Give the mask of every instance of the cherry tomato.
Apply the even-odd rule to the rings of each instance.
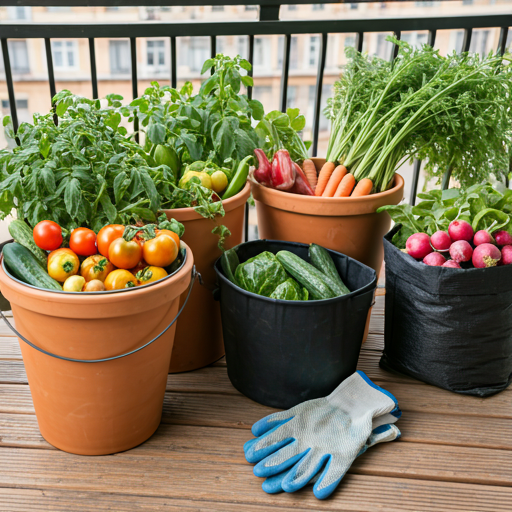
[[[86,282],[89,282],[93,280],[97,280],[104,281],[109,273],[114,270],[114,265],[105,257],[99,254],[94,255],[89,257],[82,262],[80,274],[85,278]]]
[[[104,291],[107,289],[106,288],[103,282],[99,280],[95,279],[86,283],[83,289],[83,291],[92,292],[100,291]]]
[[[121,237],[116,239],[110,244],[109,251],[109,261],[115,266],[122,269],[130,269],[136,266],[140,261],[142,257],[142,247],[134,240],[128,241]]]
[[[111,224],[102,228],[98,233],[97,238],[97,242],[98,252],[104,256],[108,258],[109,253],[108,253],[110,245],[115,239],[122,237],[125,228],[123,225]]]
[[[74,275],[67,278],[63,285],[63,291],[74,292],[81,292],[85,284],[85,280],[82,276]]]
[[[171,238],[173,238],[179,249],[180,241],[179,236],[174,232],[170,230],[164,229],[160,230],[156,230],[156,236],[165,235],[171,236]]]
[[[164,268],[152,266],[148,266],[138,272],[137,272],[136,276],[140,285],[142,285],[157,281],[163,278],[168,275]]]
[[[178,246],[173,238],[165,234],[161,234],[155,238],[146,241],[143,247],[143,255],[144,259],[150,266],[165,267],[171,264],[176,258],[178,254]]]
[[[77,274],[80,266],[79,258],[73,251],[67,248],[61,248],[50,253],[48,257],[48,274],[54,279],[60,282],[64,282],[69,277]]]
[[[34,240],[37,246],[42,249],[52,251],[59,248],[61,245],[63,240],[61,227],[53,221],[45,220],[40,222],[34,227],[33,234]]]
[[[116,269],[108,275],[104,283],[106,290],[115,290],[135,287],[137,284],[137,280],[133,274],[127,270],[121,269]]]
[[[70,248],[77,254],[83,256],[89,256],[93,255],[97,253],[96,240],[96,234],[91,230],[87,228],[78,228],[72,231],[69,244]]]

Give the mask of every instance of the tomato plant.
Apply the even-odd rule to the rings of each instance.
[[[109,248],[111,243],[118,238],[122,237],[125,229],[124,225],[115,224],[111,224],[104,227],[98,232],[97,239],[97,244],[98,252],[107,258],[109,254]]]
[[[128,241],[123,238],[116,238],[110,245],[108,254],[110,262],[115,266],[121,269],[129,269],[138,265],[142,257],[142,249],[140,245],[137,241],[133,240]]]
[[[70,248],[77,254],[81,256],[89,256],[93,255],[97,253],[96,240],[96,234],[90,229],[81,227],[76,229],[72,231],[69,244]]]
[[[146,241],[143,247],[143,255],[144,259],[150,266],[165,267],[171,264],[176,258],[178,254],[178,246],[173,238],[165,234],[161,234],[155,238]]]
[[[37,246],[42,249],[52,251],[59,248],[61,245],[63,240],[61,227],[56,222],[48,220],[45,220],[38,223],[34,228],[33,232],[34,240]]]
[[[137,284],[137,280],[133,274],[127,270],[123,269],[116,269],[108,275],[104,283],[106,290],[115,290],[135,287]]]

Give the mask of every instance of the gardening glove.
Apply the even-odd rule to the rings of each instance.
[[[391,394],[373,383],[363,372],[358,371],[346,379],[327,397],[305,402],[286,411],[275,413],[255,423],[252,428],[252,433],[259,438],[248,441],[244,446],[245,455],[248,462],[257,464],[254,469],[255,476],[267,478],[277,475],[297,464],[297,468],[291,473],[292,477],[283,479],[283,489],[292,492],[306,485],[319,471],[327,463],[326,467],[313,490],[316,497],[322,499],[330,495],[339,483],[354,460],[364,449],[373,429],[382,425],[382,421],[388,424],[400,417],[401,413],[396,400]]]

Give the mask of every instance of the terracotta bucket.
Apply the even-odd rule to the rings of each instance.
[[[175,323],[160,338],[133,354],[103,362],[76,362],[53,357],[37,350],[20,339],[20,345],[40,431],[47,442],[62,450],[81,455],[103,455],[123,451],[141,444],[154,433],[160,422],[175,328]],[[188,247],[185,261],[180,270],[163,281],[136,289],[116,292],[81,294],[37,289],[12,279],[0,265],[0,288],[11,304],[16,328],[21,335],[42,350],[61,357],[82,360],[98,360],[122,355],[142,347],[162,332],[175,319],[179,309],[179,296],[192,285],[193,257]]]
[[[213,220],[204,218],[192,208],[165,210],[167,217],[174,218],[185,225],[185,232],[183,239],[192,249],[197,270],[201,274],[203,284],[194,286],[189,301],[178,322],[169,372],[174,373],[194,370],[208,365],[221,358],[225,354],[223,341],[219,302],[214,300],[213,296],[216,280],[214,268],[215,261],[222,255],[218,245],[219,237],[210,232],[218,225],[224,225],[231,231],[231,236],[227,237],[225,243],[226,250],[242,243],[245,208],[245,204],[250,194],[250,186],[248,182],[241,192],[223,202],[225,216]],[[185,300],[185,295],[181,295],[180,304]]]

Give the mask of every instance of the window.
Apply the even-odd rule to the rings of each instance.
[[[248,11],[253,11],[258,9],[258,6],[256,5],[245,5],[245,10]]]
[[[355,36],[351,35],[347,36],[345,36],[344,41],[344,47],[355,47]]]
[[[490,30],[478,30],[473,32],[469,51],[475,53],[485,56],[488,52],[487,46],[489,41]]]
[[[56,6],[50,6],[45,9],[49,12],[66,12],[71,11],[71,7],[67,6],[60,7]]]
[[[125,40],[109,40],[110,68],[112,74],[125,74],[130,73],[131,69],[130,48],[129,41]]]
[[[78,48],[75,41],[59,40],[61,41],[52,41],[52,53],[55,69],[63,69],[76,68],[78,65]]]
[[[416,7],[433,7],[434,3],[434,1],[426,0],[422,1],[416,1],[415,4]]]
[[[253,98],[258,100],[264,104],[270,99],[272,92],[272,87],[270,86],[255,86],[253,89]]]
[[[287,108],[295,108],[297,104],[297,86],[288,86],[287,91]]]
[[[325,84],[322,86],[321,99],[321,103],[319,123],[319,131],[324,131],[328,130],[329,126],[329,120],[324,116],[324,111],[327,106],[327,100],[332,94],[332,86],[329,84]],[[316,93],[316,85],[309,85],[309,103],[311,111],[311,115],[308,114],[307,118],[311,120],[311,124],[313,121],[314,111],[314,107],[316,99],[315,95]]]
[[[262,66],[270,64],[270,40],[266,37],[255,37],[254,44],[254,66]]]
[[[290,4],[292,5],[288,5],[288,10],[291,11],[296,11],[297,9],[297,5],[295,4]]]
[[[289,69],[298,69],[298,40],[297,36],[292,36],[291,39],[290,53],[289,64]],[[278,67],[281,67],[283,65],[284,47],[284,40],[285,40],[284,36],[280,36],[278,42]]]
[[[325,4],[313,4],[313,11],[325,10]]]
[[[248,38],[245,36],[239,36],[237,39],[236,48],[237,46],[237,54],[244,58],[248,58]]]
[[[165,66],[165,40],[147,40],[147,65],[156,68]]]
[[[391,57],[391,53],[392,43],[386,41],[388,34],[386,33],[379,33],[377,36],[377,44],[375,54],[379,57],[384,59],[388,59]]]
[[[427,39],[428,37],[427,33],[409,32],[403,32],[400,39],[408,43],[412,46],[419,48],[423,45],[427,43]]]
[[[356,3],[350,3],[349,6],[350,4],[350,9],[353,10],[357,10],[358,8],[358,4]]]
[[[310,67],[315,66],[317,65],[318,59],[320,40],[319,36],[310,36],[309,45],[309,57],[308,62]]]
[[[203,64],[210,56],[210,42],[209,38],[199,37],[193,37],[188,39],[188,44],[183,44],[183,49],[185,52],[185,61],[189,66],[190,70],[196,72],[200,72]]]
[[[473,4],[473,0],[463,0],[463,5],[471,5]]]
[[[11,67],[12,73],[29,73],[30,71],[28,52],[26,40],[8,40],[8,47]],[[3,59],[0,59],[2,71],[4,68]]]
[[[16,6],[6,7],[9,20],[10,19],[19,20],[31,20],[31,7]]]
[[[224,6],[220,5],[215,5],[213,6],[212,7],[212,12],[220,12],[224,11]]]
[[[17,110],[24,109],[28,109],[28,100],[26,99],[17,99],[16,102],[16,106]],[[9,109],[10,111],[10,102],[7,98],[7,100],[2,100],[2,109],[8,110]]]

